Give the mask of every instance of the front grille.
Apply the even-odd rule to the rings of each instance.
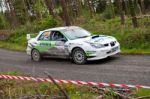
[[[111,47],[115,46],[115,42],[112,42],[110,43]]]

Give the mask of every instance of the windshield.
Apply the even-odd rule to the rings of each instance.
[[[74,40],[75,39],[88,37],[92,34],[91,33],[81,28],[73,28],[69,29],[66,29],[62,31],[70,40]]]

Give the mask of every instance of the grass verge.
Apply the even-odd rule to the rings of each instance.
[[[26,47],[18,44],[8,42],[2,41],[0,41],[0,48],[11,49],[9,50],[20,51],[25,51]]]
[[[24,81],[8,80],[4,79],[0,79],[0,99],[21,99],[19,98],[28,99],[32,99],[36,97],[41,97],[37,99],[50,99],[53,97],[62,97],[63,95],[59,89],[53,83],[43,82]],[[117,92],[115,88],[105,88],[105,90],[103,93],[102,90],[99,90],[100,88],[92,86],[87,86],[68,84],[63,84],[59,85],[66,91],[70,99],[96,99],[96,97],[103,95],[104,99],[121,99],[119,98],[118,98],[118,94],[116,94],[116,92],[121,94],[125,96],[129,97],[129,96],[133,98],[141,97],[145,97],[150,95],[150,89],[144,89],[142,88],[137,90],[135,89],[130,89],[130,90],[126,92],[122,91],[119,91]],[[13,71],[10,71],[11,72],[0,73],[2,74],[17,75],[21,74],[22,75],[24,74]],[[149,99],[150,97],[146,98],[139,98],[142,99]],[[102,89],[104,89],[103,87]],[[120,88],[119,90],[121,90]],[[24,98],[25,97],[27,98]]]
[[[116,17],[112,19],[107,20],[103,20],[99,15],[97,17],[97,14],[94,18],[90,18],[90,19],[80,17],[80,18],[75,21],[77,22],[73,24],[84,28],[96,35],[98,34],[114,36],[120,43],[122,52],[120,53],[129,54],[150,54],[150,27],[149,25],[145,26],[144,24],[146,21],[145,22],[143,18],[141,21],[143,23],[140,27],[136,28],[134,28],[132,27],[132,23],[130,19],[126,19],[125,25],[120,25],[120,18],[118,17]],[[26,45],[26,33],[30,33],[35,35],[34,36],[38,34],[33,33],[36,31],[33,31],[36,25],[34,25],[32,26],[33,30],[32,31],[25,26],[23,26],[19,28],[17,28],[11,32],[8,38],[5,39],[7,40],[0,41],[0,48],[5,48],[13,50],[21,51],[25,51]],[[41,30],[45,28],[39,28],[35,30],[37,31],[36,32]]]

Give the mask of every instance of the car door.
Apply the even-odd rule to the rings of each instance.
[[[51,39],[53,43],[52,45],[54,46],[52,50],[51,51],[54,55],[61,56],[68,56],[69,54],[68,50],[64,47],[66,42],[67,42],[67,40],[65,36],[59,31],[52,31],[51,35]]]
[[[50,55],[51,54],[49,50],[50,49],[53,47],[53,43],[50,38],[51,32],[52,31],[44,31],[40,36],[38,39],[38,43],[36,47],[34,47],[40,51],[40,53]]]

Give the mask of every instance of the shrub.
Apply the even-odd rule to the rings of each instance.
[[[104,12],[103,11],[103,16],[105,19],[109,19],[113,18],[114,12],[114,6],[113,5],[111,6],[112,5],[107,5],[107,6]]]
[[[20,45],[25,45],[26,43],[26,38],[27,30],[25,28],[19,27],[21,28],[17,28],[17,29],[12,31],[6,41],[13,43],[22,44]]]
[[[126,36],[125,35],[123,39],[122,37],[121,45],[122,44],[124,48],[130,49],[137,48],[145,49],[150,48],[150,42],[149,44],[150,40],[149,38],[150,36],[150,32],[149,34],[146,30],[146,32],[137,32],[131,33]]]
[[[33,28],[34,30],[32,31],[37,32],[39,31],[42,30],[49,28],[55,27],[59,24],[58,23],[55,19],[50,16],[48,17],[38,21],[35,21],[33,24]]]
[[[0,15],[0,29],[3,29],[8,26],[8,22],[6,20],[3,15]]]

